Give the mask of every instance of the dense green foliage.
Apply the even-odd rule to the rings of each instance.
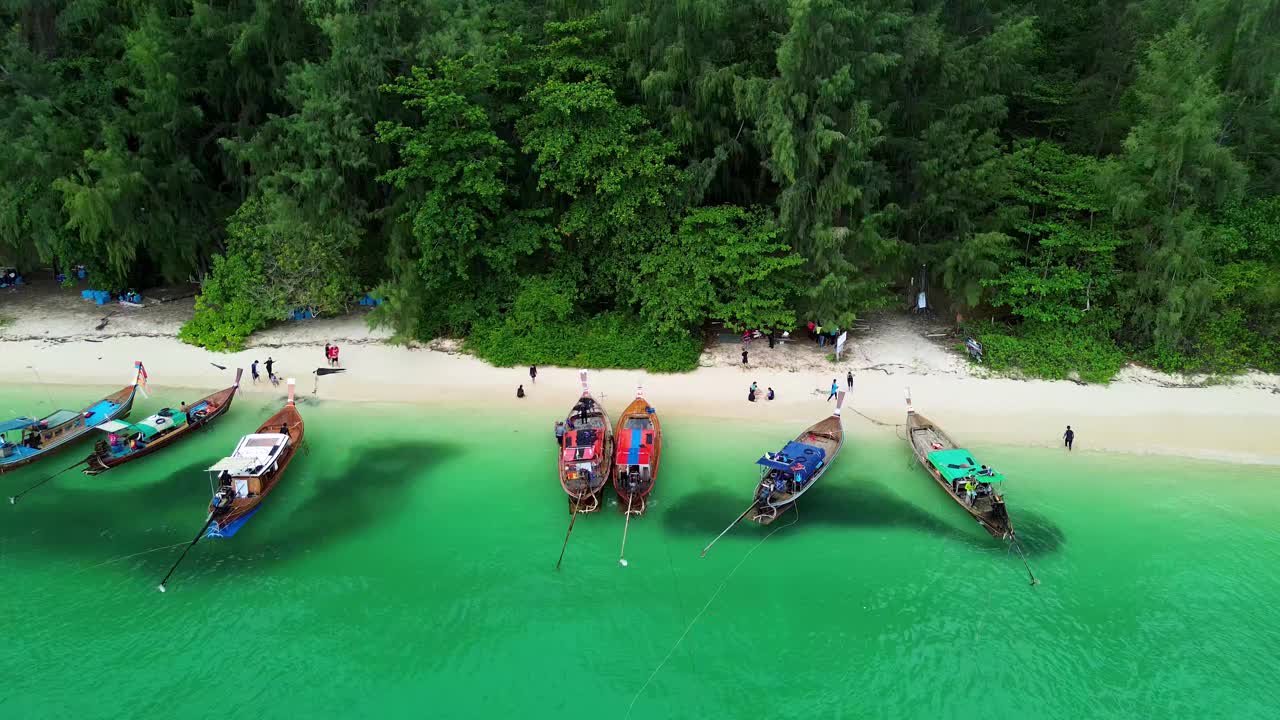
[[[367,289],[388,300],[372,316],[409,340],[457,334],[492,361],[685,368],[695,364],[700,330],[713,319],[734,328],[783,328],[808,320],[845,327],[862,311],[901,302],[918,267],[926,266],[934,308],[981,320],[992,363],[1052,377],[1074,370],[1101,381],[1127,357],[1172,370],[1280,367],[1280,0],[980,0],[964,3],[893,0],[421,0],[262,2],[258,0],[9,0],[1,4],[0,155],[0,262],[88,266],[97,285],[113,289],[198,277],[204,289],[184,340],[226,349],[299,307],[338,313]]]

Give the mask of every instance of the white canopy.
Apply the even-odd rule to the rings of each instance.
[[[225,471],[234,476],[251,476],[257,474],[253,472],[255,468],[262,464],[261,460],[255,458],[233,457],[224,458],[208,468],[208,472],[216,472],[220,473]]]
[[[243,437],[232,455],[220,460],[208,469],[209,472],[227,472],[237,477],[258,476],[267,471],[289,441],[289,435],[277,433],[257,433]]]
[[[111,420],[102,423],[96,426],[96,429],[108,432],[116,432],[130,429],[130,424],[116,420]]]

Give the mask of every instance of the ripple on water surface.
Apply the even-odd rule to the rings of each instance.
[[[750,502],[758,453],[786,439],[796,429],[664,417],[669,443],[650,513],[632,521],[625,570],[617,564],[623,519],[615,503],[576,522],[561,572],[553,569],[569,518],[555,478],[547,417],[316,402],[305,406],[308,446],[254,519],[234,539],[197,544],[163,596],[154,584],[202,522],[209,490],[203,470],[272,409],[239,402],[220,423],[169,451],[94,478],[67,473],[8,509],[0,530],[1,615],[10,619],[0,651],[7,682],[0,709],[4,717],[215,717],[232,708],[262,716],[476,717],[589,718],[718,718],[799,717],[993,718],[1272,717],[1280,682],[1269,669],[1280,650],[1273,608],[1280,591],[1280,469],[994,447],[980,450],[1009,476],[1008,505],[1041,586],[1029,589],[1021,563],[940,493],[892,434],[854,437],[832,472],[803,501],[795,525],[739,526],[701,560],[698,551]],[[49,472],[38,464],[0,479],[8,495]],[[48,402],[18,393],[7,404]],[[74,406],[76,389],[53,388]],[[176,401],[152,398],[143,409]]]

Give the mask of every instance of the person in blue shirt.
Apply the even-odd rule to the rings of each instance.
[[[829,397],[826,399],[829,401],[837,396],[839,389],[838,379],[833,379],[832,383]]]

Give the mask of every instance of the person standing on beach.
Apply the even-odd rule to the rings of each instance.
[[[847,385],[847,389],[851,391],[853,384],[853,376],[851,371],[848,371],[846,378]]]
[[[742,363],[744,366],[748,364],[748,351],[744,349],[741,355],[742,359]]]
[[[327,365],[332,365],[333,356],[332,352],[332,348],[331,344],[327,342],[324,349],[324,355]]]
[[[273,385],[278,384],[278,381],[274,374],[273,369],[274,362],[272,357],[270,355],[264,365],[269,379]]]
[[[536,365],[531,365],[529,369],[529,375],[531,379],[531,383],[536,383],[537,369]]]
[[[251,372],[252,380],[255,384],[259,381],[258,362],[255,358],[251,365]]]
[[[522,384],[518,386],[516,394],[517,398],[525,398],[525,392]]]
[[[1068,425],[1063,435],[1065,447],[1070,451],[1072,448],[1075,434],[1070,425]]]
[[[833,379],[829,396],[826,401],[829,401],[837,396],[839,390],[838,379]]]

